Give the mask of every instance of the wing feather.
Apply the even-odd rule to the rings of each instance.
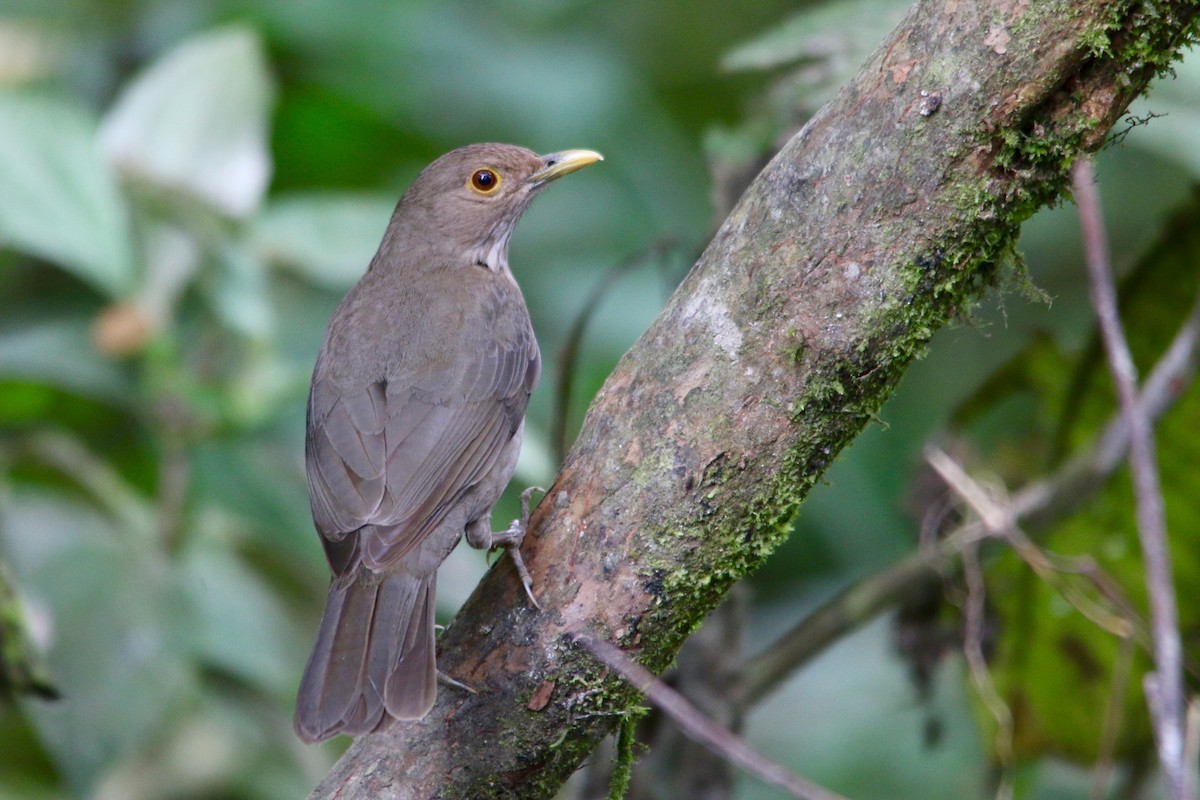
[[[326,377],[315,377],[309,401],[309,435],[306,450],[313,517],[328,546],[355,532],[359,539],[354,559],[377,571],[385,568],[407,554],[438,526],[455,501],[488,476],[518,428],[540,371],[540,356],[522,303],[518,315],[504,305],[512,299],[500,294],[486,307],[488,325],[480,327],[476,341],[463,340],[459,357],[439,366],[438,359],[398,360],[385,379],[348,385]],[[354,563],[343,563],[335,573],[354,568]]]

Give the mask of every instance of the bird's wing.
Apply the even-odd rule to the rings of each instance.
[[[521,303],[518,323],[499,324],[508,334],[497,336],[495,324],[481,326],[481,334],[445,367],[401,370],[386,380],[346,389],[324,379],[314,379],[309,402],[309,433],[306,451],[313,516],[335,573],[343,574],[359,561],[379,570],[404,556],[437,526],[457,498],[488,475],[521,423],[529,397],[541,371],[538,349]],[[497,323],[492,317],[509,313],[498,300],[489,306],[488,323]]]

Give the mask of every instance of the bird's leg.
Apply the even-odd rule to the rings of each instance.
[[[530,499],[534,491],[545,495],[546,489],[536,486],[529,486],[519,496],[521,512],[520,517],[512,521],[506,530],[493,534],[493,547],[500,546],[505,547],[513,562],[528,597],[535,608],[541,609],[532,591],[532,580],[524,563],[519,549],[527,530],[530,516]]]
[[[468,525],[466,532],[467,543],[478,549],[491,550],[502,546],[511,557],[527,595],[535,608],[541,609],[532,591],[532,580],[521,556],[519,549],[527,529],[530,515],[530,497],[535,492],[546,493],[541,487],[532,486],[524,490],[520,495],[521,515],[519,519],[515,520],[504,531],[491,531],[490,517],[484,517]]]

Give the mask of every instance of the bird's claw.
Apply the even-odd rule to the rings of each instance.
[[[478,695],[478,690],[467,684],[456,680],[440,670],[436,672],[438,682],[450,686],[460,689],[474,695]]]
[[[530,499],[533,493],[536,492],[545,495],[547,490],[538,486],[531,486],[524,489],[519,497],[521,512],[521,517],[519,521],[523,527],[527,526],[530,515]]]
[[[530,498],[535,491],[545,494],[545,489],[533,485],[525,489],[520,495],[521,517],[513,521],[505,531],[495,533],[492,542],[493,547],[504,547],[511,558],[530,602],[536,609],[542,610],[532,591],[532,580],[519,549],[527,530],[530,514]]]

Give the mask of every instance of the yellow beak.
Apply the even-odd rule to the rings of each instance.
[[[528,182],[535,187],[576,171],[596,162],[603,161],[603,156],[595,151],[583,149],[572,149],[540,156],[545,166],[529,177]]]

